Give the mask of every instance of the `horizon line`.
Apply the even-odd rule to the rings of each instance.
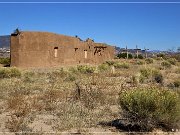
[[[4,2],[0,2],[0,4],[180,4],[180,2],[174,2],[176,1],[169,2],[171,1],[167,2],[157,2],[153,1],[155,2],[149,2],[151,1],[147,2],[143,1],[145,2],[89,2],[91,1],[87,2],[81,2],[79,1],[73,2],[68,1],[64,2],[66,1],[62,2],[57,2],[59,1],[55,2],[56,1],[49,2],[43,1],[45,2],[41,1],[43,2],[39,1],[36,1],[32,2],[28,1],[20,2],[22,1],[13,2],[15,1],[11,2],[5,1]]]

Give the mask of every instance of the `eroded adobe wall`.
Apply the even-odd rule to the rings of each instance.
[[[72,57],[73,45],[75,44],[75,40],[73,38],[61,35],[43,32],[21,32],[20,35],[11,38],[12,40],[12,48],[11,54],[12,56],[12,66],[25,67],[51,67],[58,66],[58,65],[66,63],[68,61],[72,61],[73,63],[74,58]],[[54,47],[58,47],[58,55],[56,59],[54,56]],[[15,37],[19,42],[18,43],[14,43],[14,42]],[[18,57],[18,59],[13,59],[13,57]]]
[[[94,53],[96,49],[95,47],[98,46],[105,46],[102,44],[94,43],[93,41],[89,40],[87,42],[83,41],[81,41],[77,38],[68,36],[55,34],[46,32],[21,32],[19,35],[15,36],[11,36],[11,66],[22,67],[55,67],[63,65],[67,65],[82,64],[87,63],[92,64],[96,64],[101,63],[107,60],[113,59],[114,55],[114,48],[110,46],[107,46],[101,53],[101,55]]]
[[[11,62],[11,66],[15,66],[19,67],[19,52],[20,54],[19,49],[19,36],[18,38],[19,35],[15,36],[11,36],[10,43],[10,54]]]

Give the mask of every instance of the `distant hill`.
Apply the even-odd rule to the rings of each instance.
[[[5,35],[7,36],[0,36],[0,48],[6,47],[4,48],[10,48],[10,35]]]

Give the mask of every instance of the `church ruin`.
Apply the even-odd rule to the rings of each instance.
[[[98,64],[108,60],[110,60],[114,58],[114,47],[112,46],[107,45],[103,43],[96,43],[92,40],[88,38],[85,42],[80,39],[81,38],[62,35],[46,32],[31,32],[23,31],[19,32],[19,31],[12,34],[11,35],[11,42],[10,46],[11,52],[10,51],[11,61],[11,66],[20,67],[53,67],[57,67],[62,65],[66,65],[89,64]]]

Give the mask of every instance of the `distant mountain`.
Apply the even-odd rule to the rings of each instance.
[[[4,48],[10,48],[10,35],[5,35],[7,36],[0,36],[0,48],[6,47]]]
[[[163,51],[158,50],[148,50],[148,52],[153,53],[159,53]]]

